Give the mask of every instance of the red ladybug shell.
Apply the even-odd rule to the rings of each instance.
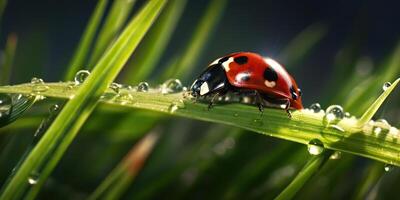
[[[270,95],[277,99],[290,99],[290,107],[297,109],[303,109],[300,91],[293,77],[276,61],[270,58],[263,57],[258,54],[249,52],[241,52],[239,53],[234,53],[224,57],[224,61],[222,65],[226,73],[227,78],[230,84],[236,87],[240,88],[253,89],[265,94]]]

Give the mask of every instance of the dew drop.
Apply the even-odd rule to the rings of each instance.
[[[345,112],[344,117],[346,118],[350,118],[351,116],[352,115],[348,112]]]
[[[52,114],[56,114],[58,111],[60,107],[58,104],[56,104],[52,105],[49,109],[49,113]]]
[[[118,94],[115,99],[115,101],[123,105],[130,103],[134,102],[133,101],[133,96],[131,94],[127,93],[121,93],[123,94]]]
[[[178,79],[169,79],[162,84],[161,89],[161,93],[164,94],[175,93],[180,92],[184,89],[183,88],[181,81]]]
[[[344,118],[344,112],[342,107],[338,105],[331,105],[326,109],[326,113],[324,117],[324,122],[327,124],[337,123],[338,122]]]
[[[149,84],[146,82],[140,82],[137,87],[137,91],[140,92],[148,92],[149,88]]]
[[[321,110],[321,105],[318,103],[314,103],[310,105],[309,109],[310,109],[315,113],[319,113]]]
[[[240,115],[238,113],[234,113],[234,117],[238,117]]]
[[[123,87],[119,84],[114,82],[112,83],[111,83],[110,87],[116,94],[120,94],[120,89]]]
[[[39,174],[37,173],[32,173],[28,178],[28,182],[30,185],[34,185],[38,183],[39,178]]]
[[[0,94],[0,122],[6,121],[10,116],[12,111],[12,98],[7,94]]]
[[[373,130],[374,134],[378,135],[382,132],[382,128],[380,127],[374,127]]]
[[[79,85],[83,83],[88,77],[90,74],[91,73],[87,70],[81,70],[77,72],[74,78],[75,85]]]
[[[168,110],[170,113],[174,113],[175,112],[179,109],[179,106],[177,104],[173,103],[169,106]]]
[[[31,84],[33,85],[32,88],[32,92],[35,93],[39,93],[47,91],[49,88],[48,86],[44,85],[44,81],[43,80],[39,78],[33,77],[31,80]]]
[[[389,82],[387,82],[383,84],[382,88],[385,92],[391,85],[391,83]]]
[[[320,140],[316,139],[312,139],[308,144],[307,148],[309,153],[309,154],[314,155],[320,155],[324,150],[324,146],[322,142]]]
[[[335,151],[330,157],[330,159],[335,160],[336,160],[341,158],[342,154],[340,151]]]
[[[394,167],[394,166],[389,164],[385,164],[384,169],[387,173],[388,172],[391,171]]]

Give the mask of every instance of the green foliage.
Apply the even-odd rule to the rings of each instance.
[[[373,75],[358,75],[355,68],[360,52],[362,27],[355,30],[336,59],[332,85],[327,91],[338,95],[326,95],[317,100],[321,102],[333,102],[344,105],[345,110],[354,115],[330,120],[330,112],[307,109],[292,111],[290,119],[284,110],[268,108],[261,114],[255,106],[235,103],[217,106],[208,111],[207,104],[193,100],[182,90],[163,92],[163,86],[150,88],[148,92],[138,90],[137,86],[126,86],[146,80],[160,67],[166,67],[164,73],[156,74],[156,82],[174,78],[186,80],[198,62],[227,5],[228,0],[211,0],[188,42],[180,51],[173,51],[174,56],[164,66],[159,59],[171,47],[167,46],[183,13],[187,0],[150,0],[129,20],[135,0],[113,0],[107,13],[108,0],[99,0],[66,71],[65,81],[72,80],[78,70],[86,68],[93,71],[83,83],[67,82],[47,83],[37,82],[8,86],[0,86],[0,125],[3,138],[12,137],[17,141],[26,136],[18,133],[25,131],[29,132],[42,121],[49,123],[39,127],[44,133],[42,138],[34,138],[17,165],[15,173],[11,173],[3,187],[0,199],[35,199],[39,192],[58,191],[73,199],[77,188],[89,185],[93,188],[82,190],[89,199],[118,199],[125,195],[132,198],[143,199],[158,198],[166,192],[172,199],[184,198],[202,190],[197,188],[208,188],[207,195],[224,199],[246,198],[255,199],[265,198],[290,199],[297,195],[305,199],[315,198],[319,195],[334,196],[336,190],[345,190],[340,186],[349,182],[347,172],[361,156],[373,160],[358,177],[355,190],[350,192],[354,199],[366,198],[371,189],[384,180],[383,166],[387,169],[400,165],[400,150],[399,130],[384,120],[372,120],[390,94],[394,92],[400,78],[386,86],[383,93],[376,99],[385,82],[398,78],[399,72],[400,44]],[[278,57],[290,68],[302,62],[329,32],[326,24],[316,23],[309,26],[290,41]],[[1,66],[0,85],[9,84],[17,44],[16,35],[10,34],[5,47],[5,63]],[[53,172],[63,157],[62,174],[79,173],[79,183],[60,181],[59,174]],[[8,148],[0,154],[0,165],[11,157],[6,154],[22,147],[0,139],[0,147]],[[61,100],[67,102],[56,118],[42,118],[48,115],[48,105]],[[311,156],[301,146],[318,144],[320,154]],[[72,152],[79,151],[79,157],[72,159],[64,155],[67,150]],[[333,152],[341,152],[344,158],[336,160],[329,159]],[[123,75],[123,84],[114,83],[117,75]],[[0,0],[0,18],[7,2]],[[209,123],[198,123],[197,121],[212,122],[211,127],[203,128]],[[1,118],[4,111],[11,111],[9,116]],[[9,97],[13,98],[10,105],[4,103]],[[128,60],[127,71],[120,73]],[[188,135],[189,132],[201,132],[201,135]],[[265,135],[282,140],[276,142]],[[261,135],[252,135],[247,132],[255,132]],[[393,113],[388,120],[395,120]],[[79,147],[71,148],[72,142]],[[389,105],[395,109],[400,105]],[[38,102],[42,105],[31,107]]]

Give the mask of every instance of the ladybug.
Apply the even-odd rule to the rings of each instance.
[[[289,109],[302,109],[301,91],[298,87],[293,77],[279,63],[272,59],[267,57],[263,57],[258,54],[250,52],[237,52],[218,59],[211,63],[208,67],[193,83],[189,91],[194,98],[212,96],[211,100],[208,108],[212,107],[215,97],[222,96],[229,92],[255,96],[254,97],[261,113],[268,102],[274,105],[284,105],[283,107],[289,114]]]

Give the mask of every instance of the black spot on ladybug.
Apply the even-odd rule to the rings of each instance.
[[[234,60],[237,64],[242,65],[247,63],[248,59],[248,57],[246,56],[240,56],[235,58],[234,59]]]
[[[292,96],[292,99],[295,100],[299,97],[298,96],[293,86],[290,87],[290,92]]]
[[[271,67],[267,67],[264,72],[264,79],[265,79],[271,82],[272,81],[277,81],[278,79],[278,75]]]
[[[227,57],[224,57],[219,60],[218,63],[221,63],[219,64],[223,63],[229,59],[228,55]]]

